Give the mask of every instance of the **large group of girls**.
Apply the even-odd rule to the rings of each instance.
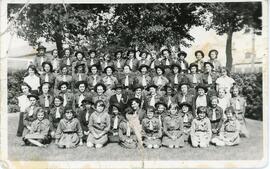
[[[148,148],[159,148],[163,146],[171,148],[179,148],[189,144],[195,147],[207,147],[211,144],[218,146],[232,146],[240,143],[240,137],[250,137],[246,127],[245,114],[246,100],[241,94],[241,88],[237,86],[226,67],[222,67],[218,59],[218,50],[212,50],[208,52],[209,59],[206,59],[204,51],[195,51],[194,62],[190,63],[186,61],[187,54],[183,51],[173,55],[166,47],[157,56],[145,51],[128,50],[124,51],[117,51],[112,54],[98,54],[96,50],[82,51],[73,51],[68,48],[64,49],[60,58],[56,48],[49,56],[45,47],[40,45],[34,60],[28,67],[20,85],[22,93],[18,98],[20,113],[17,136],[22,138],[22,145],[33,145],[46,148],[49,144],[56,144],[60,148],[73,148],[77,146],[83,146],[101,148],[111,143],[116,143],[126,148],[135,148],[142,145]]]

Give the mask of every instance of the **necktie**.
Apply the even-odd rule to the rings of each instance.
[[[150,102],[149,106],[150,105],[151,106],[155,106],[155,96],[152,96]]]
[[[181,103],[186,102],[186,97],[187,96],[183,95]]]
[[[217,120],[216,119],[216,113],[215,109],[216,111],[215,107],[212,111],[213,111],[212,118],[213,121]]]
[[[159,118],[158,116],[159,120],[160,126],[162,126],[161,114],[160,116],[159,114]]]
[[[114,122],[113,125],[113,129],[117,129],[118,125],[118,116],[115,116]]]
[[[143,75],[142,78],[142,86],[145,86],[143,87],[147,86],[145,75]]]
[[[170,106],[172,102],[171,101],[171,96],[168,96],[168,105],[167,103],[168,107]]]
[[[133,59],[130,59],[129,65],[132,70],[133,67]]]
[[[69,67],[71,65],[70,60],[70,58],[67,58],[67,61],[66,63]]]
[[[142,60],[142,64],[145,64],[145,60]]]
[[[174,84],[179,84],[178,79],[178,77],[176,73],[174,79]]]
[[[155,67],[155,61],[152,62],[150,67],[152,68],[150,69],[154,69]]]
[[[209,72],[208,77],[208,84],[212,84],[212,78]]]
[[[235,108],[236,110],[240,110],[241,109],[240,100],[238,98],[236,99]]]
[[[93,81],[93,85],[94,87],[97,83],[96,77],[97,79],[96,75],[92,77],[94,78]]]
[[[30,107],[29,116],[33,116],[34,112],[34,106],[32,106]]]
[[[45,75],[45,82],[49,82],[49,77],[47,73]]]
[[[66,106],[67,102],[66,94],[64,94],[63,97],[63,106]]]
[[[49,101],[48,96],[45,96],[45,105],[44,103],[45,107],[49,107]]]
[[[90,60],[90,65],[92,66],[94,63],[93,59]]]
[[[182,69],[185,70],[186,70],[186,66],[182,60],[181,59],[180,64]]]
[[[169,59],[166,59],[166,63],[165,63],[167,66],[170,65]]]
[[[78,78],[79,81],[82,81],[82,77],[81,73],[79,73]]]
[[[197,83],[197,81],[196,74],[193,74],[193,83]]]
[[[57,69],[58,63],[56,59],[54,59],[53,64],[53,69]]]
[[[149,122],[149,130],[153,130],[153,124],[151,120]]]
[[[63,75],[63,81],[66,82],[67,82],[67,80],[66,75]]]
[[[85,117],[86,121],[89,121],[89,111],[87,110]]]
[[[56,106],[56,111],[55,118],[58,119],[56,118],[61,118],[60,110],[59,109],[61,108],[57,107]]]
[[[105,68],[109,65],[108,64],[106,61],[104,64],[104,68]]]
[[[130,137],[131,131],[129,122],[127,122],[127,129],[126,134],[129,138]]]
[[[188,122],[188,116],[185,112],[183,119],[183,122],[186,123]]]
[[[129,78],[128,75],[127,75],[125,79],[125,86],[129,86],[129,79],[127,78]]]
[[[117,95],[116,94],[118,103],[120,103],[121,99],[121,95]]]
[[[121,65],[120,60],[117,60],[117,68],[121,68]]]
[[[78,105],[81,106],[81,103],[84,99],[85,98],[83,94],[82,94],[79,96]]]

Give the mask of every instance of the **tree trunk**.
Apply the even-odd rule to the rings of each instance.
[[[229,30],[227,34],[226,49],[226,66],[229,71],[231,71],[232,67],[233,60],[232,55],[232,39],[233,31],[231,30]]]
[[[62,40],[63,38],[61,34],[57,33],[56,33],[54,37],[56,44],[57,49],[59,54],[59,57],[62,58],[63,56],[63,47]]]

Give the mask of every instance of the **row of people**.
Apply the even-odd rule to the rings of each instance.
[[[221,108],[217,106],[217,99],[214,95],[211,99],[211,107],[199,106],[195,117],[191,111],[192,107],[187,101],[180,104],[172,104],[167,108],[166,104],[161,102],[157,103],[155,107],[151,106],[144,110],[140,108],[141,101],[137,98],[133,98],[129,102],[130,107],[121,113],[120,105],[116,104],[111,105],[111,109],[107,110],[104,101],[98,99],[94,104],[90,98],[83,100],[83,107],[77,113],[71,107],[61,108],[63,100],[60,96],[54,98],[55,110],[50,111],[48,118],[45,110],[35,105],[38,98],[36,95],[28,95],[34,109],[28,108],[24,116],[24,138],[23,136],[24,145],[35,145],[41,147],[46,147],[50,142],[53,137],[59,148],[73,148],[86,142],[87,147],[93,147],[100,148],[109,143],[119,143],[122,147],[129,148],[135,148],[143,145],[148,148],[158,148],[162,145],[171,148],[177,148],[185,146],[185,142],[191,142],[193,147],[208,147],[210,142],[218,146],[232,145],[236,145],[240,143],[241,125],[237,119],[237,114],[233,107],[227,107],[223,118]]]

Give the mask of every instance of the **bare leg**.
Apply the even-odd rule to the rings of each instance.
[[[44,145],[38,141],[33,139],[28,139],[28,141],[35,145],[39,147],[44,147],[46,145]]]

